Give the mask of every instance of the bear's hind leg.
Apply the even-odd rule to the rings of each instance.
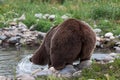
[[[82,48],[80,54],[79,53],[80,59],[80,64],[78,65],[78,69],[88,68],[91,64],[91,60],[90,59],[92,55],[93,51],[95,47],[95,44],[96,40],[93,40],[89,39],[89,40],[85,42],[82,44]]]

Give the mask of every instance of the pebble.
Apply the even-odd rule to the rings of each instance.
[[[7,36],[3,35],[0,35],[0,40],[4,40],[7,39]]]
[[[47,18],[51,15],[49,14],[44,14],[43,17],[43,19],[49,19]]]
[[[4,76],[0,76],[0,80],[13,80],[9,78]]]
[[[64,15],[60,17],[64,20],[67,20],[69,17],[66,15]]]
[[[13,37],[12,37],[9,39],[8,40],[9,43],[19,43],[21,37],[17,36]]]
[[[113,37],[113,33],[111,32],[109,32],[105,34],[105,37],[108,38]]]
[[[98,28],[97,28],[93,30],[95,31],[94,32],[97,34],[101,33],[102,30]]]
[[[54,20],[56,16],[55,15],[51,15],[47,18],[51,21],[55,21]]]
[[[35,80],[35,79],[32,75],[26,74],[20,74],[22,75],[17,75],[17,80]]]
[[[120,53],[120,47],[115,46],[114,48],[116,53]]]
[[[39,13],[35,14],[35,17],[38,18],[42,18],[43,13],[42,15],[42,13]]]

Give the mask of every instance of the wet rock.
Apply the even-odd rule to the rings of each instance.
[[[64,69],[60,70],[56,70],[54,69],[56,68],[52,67],[48,69],[45,69],[41,71],[34,74],[34,76],[48,76],[52,75],[58,77],[65,77],[69,78],[72,77],[74,72],[76,71],[72,65],[67,65]]]
[[[118,57],[117,53],[110,53],[109,55],[114,58],[117,58]]]
[[[17,75],[17,80],[35,80],[35,79],[32,75],[26,74],[20,74],[22,75]]]
[[[0,40],[4,40],[7,39],[7,36],[3,35],[0,35]]]
[[[38,77],[39,76],[49,76],[53,74],[53,72],[49,69],[45,69],[35,74],[34,76]]]
[[[56,73],[58,77],[65,77],[69,78],[73,76],[73,73],[77,72],[76,71],[73,66],[74,65],[68,65],[63,69],[61,70]]]
[[[14,37],[12,37],[9,39],[8,40],[9,43],[19,43],[20,41],[20,37],[18,36]]]
[[[82,72],[81,70],[78,71],[73,73],[73,77],[80,77]]]
[[[94,57],[94,59],[97,63],[101,64],[105,64],[109,63],[114,62],[115,59],[120,57],[118,55],[117,53],[111,53],[109,54],[101,54],[100,53],[101,57],[97,57],[96,58],[97,54],[94,54],[95,59]],[[95,57],[95,55],[96,55],[96,56]],[[99,55],[98,54],[98,56],[99,56]]]
[[[107,63],[114,62],[115,57],[114,59],[113,57],[109,55],[110,56],[106,56],[103,60],[104,63]]]

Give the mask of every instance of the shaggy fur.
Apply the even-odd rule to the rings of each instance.
[[[89,25],[81,21],[74,19],[69,19],[65,21],[57,26],[53,27],[47,34],[43,41],[41,46],[39,47],[30,60],[34,63],[37,64],[42,65],[49,64],[49,67],[53,67],[57,70],[63,69],[66,65],[71,64],[73,64],[74,61],[78,59],[80,60],[80,62],[87,60],[91,60],[90,59],[92,52],[94,49],[96,41],[96,36],[92,29],[91,29]]]

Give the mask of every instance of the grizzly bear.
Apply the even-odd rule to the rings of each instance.
[[[96,40],[96,36],[95,34],[89,25],[82,21],[74,19],[69,19],[58,25],[53,27],[46,35],[46,36],[43,41],[40,47],[39,47],[31,58],[31,59],[29,60],[35,64],[44,65],[48,64],[50,66],[48,67],[53,67],[57,70],[61,70],[61,69],[65,68],[66,65],[72,65],[75,60],[79,60],[81,65],[81,63],[82,63],[83,67],[87,62],[83,63],[82,62],[86,61],[90,60],[91,56],[92,53],[95,47]],[[82,66],[80,65],[79,65],[80,68]]]

